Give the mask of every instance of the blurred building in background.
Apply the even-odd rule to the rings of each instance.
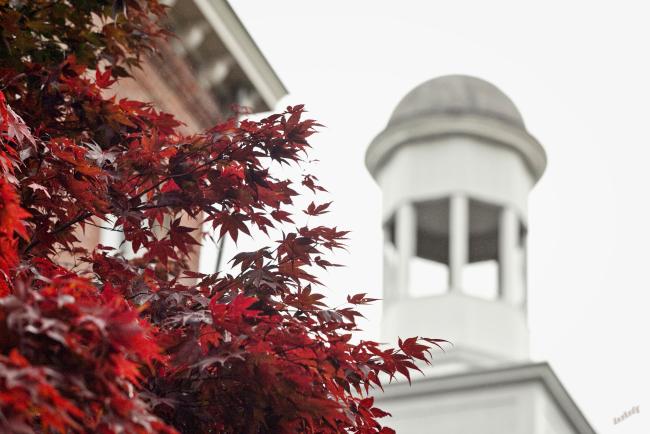
[[[159,110],[170,113],[187,125],[182,129],[187,133],[199,132],[231,116],[233,105],[244,107],[256,112],[262,112],[274,109],[279,100],[288,92],[226,0],[165,0],[168,7],[168,26],[176,36],[158,46],[159,53],[143,60],[141,68],[132,70],[133,79],[121,80],[115,91],[118,96],[152,103]],[[120,247],[128,256],[129,245],[122,243],[123,238],[121,232],[102,230],[88,226],[83,235],[84,245],[93,246],[100,242],[106,246]],[[191,258],[191,267],[196,270],[198,266],[198,248]],[[184,222],[190,226],[198,227],[198,221]],[[197,230],[194,235],[198,238],[201,233]]]
[[[384,308],[382,324],[382,342],[394,342],[399,337],[419,336],[442,337],[454,343],[443,355],[436,354],[433,367],[427,370],[424,378],[414,380],[412,387],[405,383],[392,383],[377,399],[382,407],[394,415],[389,424],[401,433],[480,434],[537,434],[594,433],[592,428],[547,363],[530,363],[526,306],[526,248],[528,195],[546,168],[546,153],[538,141],[528,133],[519,111],[505,94],[488,82],[469,76],[444,76],[423,83],[406,95],[395,109],[385,129],[369,145],[365,163],[383,192],[382,220],[384,227]]]
[[[231,115],[231,106],[235,104],[249,108],[256,112],[271,110],[287,92],[284,86],[226,0],[167,0],[169,26],[176,37],[159,46],[159,54],[146,59],[141,70],[133,70],[134,80],[123,81],[118,90],[118,95],[134,99],[153,102],[157,108],[173,114],[186,123],[188,132],[196,132],[214,125],[217,120]]]

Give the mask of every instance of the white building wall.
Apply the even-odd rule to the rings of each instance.
[[[382,339],[393,343],[398,337],[417,336],[434,336],[443,337],[453,343],[454,347],[447,347],[447,355],[436,358],[435,363],[444,364],[447,356],[454,356],[454,352],[462,352],[469,349],[493,361],[503,361],[526,360],[529,352],[529,335],[525,317],[519,308],[503,302],[488,301],[463,294],[448,293],[443,295],[423,298],[412,298],[393,301],[385,306],[382,321]]]
[[[391,386],[387,390],[387,399],[379,398],[378,404],[389,410],[393,416],[386,424],[401,434],[421,434],[425,433],[442,434],[574,434],[578,432],[560,410],[553,399],[540,381],[531,380],[519,383],[511,383],[464,389],[435,393],[419,392],[419,384],[415,382],[409,395],[391,399]]]

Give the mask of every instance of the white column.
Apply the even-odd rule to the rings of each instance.
[[[383,233],[384,231],[383,254],[383,297],[385,301],[396,298],[397,290],[397,286],[398,258],[396,245],[394,243],[394,238],[390,232],[390,228],[388,224],[384,224]],[[385,302],[384,305],[384,309],[389,304]]]
[[[498,248],[499,262],[499,282],[501,298],[506,302],[512,304],[516,304],[521,302],[521,297],[517,274],[520,270],[518,257],[519,253],[518,249],[519,229],[518,218],[514,211],[509,208],[503,208],[500,215],[498,234],[499,240]]]
[[[410,259],[416,255],[417,229],[417,221],[415,207],[411,202],[401,205],[396,214],[395,229],[396,246],[398,251],[397,286],[395,296],[398,298],[404,298],[408,296],[409,289]]]
[[[450,291],[461,291],[463,286],[462,278],[463,274],[463,270],[468,261],[469,241],[469,205],[467,197],[460,195],[455,195],[450,198],[449,231],[449,281]]]
[[[521,300],[522,308],[525,314],[527,314],[528,304],[528,296],[527,292],[528,286],[528,240],[527,232],[523,232],[521,243],[522,244],[521,259],[521,280],[520,278],[521,286],[520,290],[521,292]]]

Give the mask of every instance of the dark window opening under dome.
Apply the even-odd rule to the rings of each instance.
[[[416,216],[416,238],[415,255],[409,258],[408,272],[410,276],[407,292],[410,297],[425,297],[443,294],[449,292],[450,199],[445,198],[436,200],[418,202],[414,204]],[[502,277],[500,275],[499,235],[500,219],[504,207],[469,198],[468,227],[468,259],[462,270],[463,278],[462,293],[483,299],[496,300],[501,296]],[[524,285],[525,273],[524,260],[525,256],[524,243],[526,232],[525,226],[519,220],[516,244],[517,277],[518,285]],[[386,247],[397,253],[395,219],[394,215],[385,225]]]

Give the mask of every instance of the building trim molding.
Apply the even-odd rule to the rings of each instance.
[[[192,0],[225,45],[259,93],[269,110],[273,109],[281,98],[286,95],[288,91],[237,16],[226,0]]]
[[[461,373],[444,376],[430,377],[413,381],[412,386],[404,382],[394,382],[385,386],[385,393],[375,396],[378,403],[387,403],[391,401],[414,399],[424,396],[479,389],[496,388],[518,384],[539,382],[556,404],[559,410],[566,418],[575,430],[581,434],[595,434],[595,431],[561,383],[548,362],[512,365],[508,367]]]
[[[374,177],[391,155],[401,148],[421,141],[456,135],[476,137],[498,145],[505,146],[514,150],[522,156],[535,182],[540,179],[547,165],[546,153],[540,143],[526,131],[511,124],[498,119],[475,114],[466,113],[456,115],[442,114],[425,117],[416,117],[408,120],[404,120],[395,125],[389,125],[372,141],[366,153],[366,166]]]

